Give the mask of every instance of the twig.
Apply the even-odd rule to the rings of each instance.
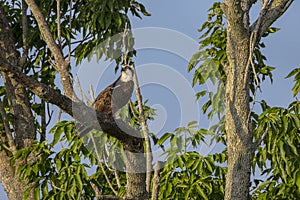
[[[54,112],[53,109],[50,113],[50,107],[48,103],[47,102],[47,108],[48,118],[49,118],[47,123],[46,124],[47,127],[50,123]]]
[[[56,0],[57,4],[57,34],[59,46],[60,50],[62,48],[61,35],[61,26],[60,21],[61,23],[60,10],[60,0]]]
[[[91,181],[91,185],[94,191],[95,191],[95,195],[96,199],[100,199],[101,195],[101,193],[97,186],[92,182]]]
[[[40,132],[41,136],[40,141],[41,142],[45,141],[46,137],[46,126],[47,128],[46,118],[45,103],[42,99],[41,104],[41,110],[40,114],[41,118],[41,134]]]
[[[70,0],[70,10],[69,25],[69,29],[72,30],[72,22],[71,24],[72,20],[72,4],[73,4],[72,0]],[[70,39],[68,47],[69,47],[68,54],[68,59],[70,62],[71,58],[71,43],[72,37],[70,37]]]
[[[90,85],[90,90],[89,90],[91,98],[92,98],[92,102],[96,101],[95,100],[94,92],[93,87],[94,86]]]
[[[59,109],[59,111],[57,119],[57,123],[59,123],[61,119],[62,111],[63,113],[62,109]]]
[[[267,8],[269,1],[270,0],[265,0],[267,1],[263,2],[262,9],[259,16],[258,21],[256,25],[254,30],[251,32],[250,39],[249,56],[248,58],[246,72],[248,72],[250,64],[252,69],[252,70],[256,84],[256,87],[254,92],[252,108],[251,108],[249,113],[248,120],[248,122],[251,116],[251,113],[254,108],[255,103],[256,91],[258,88],[262,93],[260,86],[257,73],[256,74],[255,66],[253,62],[253,56],[254,48],[256,44],[257,40],[257,34],[260,28],[262,19],[267,9]],[[248,82],[247,77],[246,75],[245,78],[244,82]]]
[[[129,104],[130,108],[132,111],[133,116],[137,119],[139,119],[139,117],[135,114],[134,109],[132,105],[132,101],[130,100]]]
[[[251,114],[254,108],[255,104],[256,95],[257,87],[259,86],[256,86],[256,87],[253,94],[253,99],[252,103],[248,116],[247,121],[249,121],[251,116]]]
[[[256,44],[257,40],[257,34],[259,30],[261,27],[261,22],[264,15],[267,9],[267,8],[269,1],[270,0],[266,0],[262,6],[262,9],[258,18],[257,24],[256,25],[254,29],[251,33],[250,38],[250,42],[249,57],[247,63],[247,68],[246,73],[248,70],[250,65],[251,65],[255,80],[257,86],[260,90],[261,92],[260,85],[258,78],[253,61],[252,57],[253,57],[254,48]],[[245,78],[244,82],[248,81],[247,78],[247,76],[245,76]]]
[[[13,153],[16,152],[16,146],[14,142],[13,135],[12,137],[12,132],[10,131],[8,119],[6,113],[4,109],[4,106],[2,100],[0,100],[0,111],[2,118],[6,134],[8,140],[9,148]]]
[[[118,174],[118,172],[115,168],[114,170],[114,174],[115,174],[116,181],[118,188],[121,188],[120,178]]]
[[[86,96],[82,89],[80,81],[78,76],[76,76],[76,79],[78,80],[74,81],[73,79],[73,81],[75,84],[80,93],[82,99],[84,99],[88,102],[90,102],[89,98]]]
[[[268,130],[268,128],[260,134],[260,138],[256,141],[255,145],[255,149],[259,148],[258,147],[262,142],[265,138],[267,134]]]
[[[98,164],[100,167],[106,180],[109,185],[109,186],[115,195],[119,194],[118,193],[113,187],[112,183],[111,183],[109,178],[108,177],[102,164],[100,160],[101,159],[96,145],[95,140],[92,134],[91,135],[90,134],[91,138],[95,151],[98,162]]]
[[[25,1],[26,0],[22,0],[22,33],[23,49],[23,53],[21,58],[20,59],[20,66],[23,66],[26,62],[28,54],[28,50],[27,37],[28,30],[27,13],[28,6]]]
[[[127,65],[127,50],[126,39],[125,41],[128,32],[127,27],[128,25],[126,21],[125,25],[123,35],[122,41],[124,50],[123,51],[124,65]]]
[[[78,41],[71,43],[69,44],[71,44],[69,48],[71,48],[72,43],[73,44],[80,43],[80,44],[76,46],[79,46],[80,45],[87,40],[92,38],[94,36],[88,36],[90,37],[85,37],[87,38],[80,40],[82,41]],[[75,48],[72,50],[69,49],[69,51],[68,55],[64,57],[64,59],[68,58],[69,60],[70,58],[76,50],[76,48]]]

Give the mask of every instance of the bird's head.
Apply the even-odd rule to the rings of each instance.
[[[121,81],[125,82],[132,81],[133,79],[133,69],[128,65],[122,65],[121,74]]]

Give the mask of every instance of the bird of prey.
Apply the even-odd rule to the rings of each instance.
[[[92,105],[94,109],[103,113],[103,114],[112,115],[117,118],[119,118],[118,113],[119,115],[118,111],[128,103],[132,95],[133,90],[134,86],[133,79],[133,70],[130,66],[126,65],[122,65],[121,74],[117,80],[108,86],[99,94],[95,100]],[[76,126],[78,132],[80,136],[84,136],[85,135],[90,131],[93,129],[90,127],[86,127],[86,126],[79,123],[77,123]]]
[[[93,103],[92,105],[94,109],[108,115],[114,115],[118,113],[118,111],[128,103],[132,95],[134,82],[133,84],[133,70],[130,66],[126,65],[122,65],[121,74],[119,78],[114,82],[110,85],[105,88],[97,97]]]

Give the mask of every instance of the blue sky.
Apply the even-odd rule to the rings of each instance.
[[[291,89],[293,84],[292,80],[283,78],[295,67],[299,67],[300,63],[300,41],[299,37],[300,27],[300,14],[299,9],[300,5],[300,1],[295,1],[291,7],[274,25],[282,30],[264,39],[267,48],[263,51],[268,59],[268,64],[277,68],[273,73],[275,82],[271,85],[268,80],[262,84],[262,94],[258,94],[258,98],[263,98],[272,106],[286,106],[293,100]],[[173,0],[143,0],[142,2],[146,7],[152,16],[143,18],[142,20],[133,18],[132,23],[132,28],[156,27],[165,28],[181,34],[197,42],[200,35],[197,31],[201,25],[207,18],[207,11],[214,1],[202,0],[189,0],[185,1]],[[142,90],[145,99],[149,99],[150,105],[154,105],[159,112],[158,120],[151,125],[153,131],[161,132],[172,131],[179,126],[182,112],[178,107],[182,99],[177,100],[177,90],[173,91],[168,88],[168,82],[164,88],[158,84],[145,84]],[[174,77],[184,85],[186,81],[191,84],[192,74],[187,74],[187,60],[175,54],[161,50],[154,50],[149,48],[139,50],[136,60],[137,67],[142,66],[146,67],[150,65],[161,66],[165,69],[173,69]],[[94,85],[95,92],[97,93],[117,77],[113,72],[113,66],[104,71],[104,78]],[[192,105],[195,118],[199,123],[200,126],[208,128],[209,123],[204,116],[196,117],[198,111],[195,106],[199,106],[199,102]],[[152,72],[155,76],[156,71],[146,71],[146,68],[140,68],[145,70],[138,71],[141,82],[145,79],[151,77]],[[0,199],[3,200],[7,199],[5,192],[0,187]],[[187,91],[190,88],[186,85],[183,90]],[[97,65],[94,61],[89,66]],[[257,10],[253,12],[253,18],[257,12]],[[178,41],[170,41],[175,43]]]

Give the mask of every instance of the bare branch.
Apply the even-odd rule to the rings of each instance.
[[[22,67],[26,62],[28,54],[28,47],[27,40],[28,28],[27,15],[27,11],[28,7],[25,1],[26,0],[22,0],[22,32],[23,48],[23,52],[22,57],[21,57],[19,62]]]
[[[56,63],[53,67],[59,72],[62,84],[63,85],[66,96],[70,98],[71,99],[78,100],[74,92],[71,81],[70,76],[68,71],[68,67],[70,63],[69,61],[65,61],[62,53],[60,49],[56,43],[55,42],[48,26],[45,20],[43,15],[38,7],[34,1],[35,0],[25,0],[28,5],[30,8],[38,24],[39,29],[46,43],[53,54],[53,55],[55,59]]]
[[[269,2],[267,6],[265,7],[267,7],[266,11],[262,17],[260,17],[251,25],[250,30],[252,31],[256,29],[256,30],[260,30],[257,33],[257,38],[256,43],[259,42],[259,41],[262,36],[268,29],[282,14],[286,12],[286,11],[290,6],[293,2],[295,0],[265,0],[264,3],[267,2]],[[259,24],[259,29],[257,29],[257,27]]]
[[[247,68],[246,71],[248,71],[250,65],[251,65],[253,74],[254,76],[257,87],[258,88],[260,89],[260,84],[258,78],[253,61],[253,54],[255,46],[257,43],[259,38],[257,32],[258,34],[261,25],[262,19],[264,16],[268,7],[269,1],[270,0],[266,0],[263,4],[262,7],[257,23],[254,30],[252,31],[251,32],[250,38],[249,53],[247,64]],[[244,82],[248,81],[247,80],[247,77],[246,75]]]
[[[61,39],[61,28],[60,24],[61,20],[60,13],[60,0],[56,0],[57,4],[57,34],[59,46],[60,50],[62,46]]]
[[[41,103],[40,115],[41,117],[41,126],[40,141],[42,142],[46,140],[46,130],[47,126],[46,119],[46,109],[45,104],[46,104],[43,100]]]
[[[122,186],[120,182],[120,178],[117,170],[115,169],[114,168],[114,172],[116,180],[116,181],[118,188],[122,188],[120,187]]]
[[[50,109],[49,104],[47,104],[47,108],[48,118],[49,118],[47,123],[46,124],[47,127],[50,123],[54,112],[53,109],[50,113]]]
[[[96,101],[95,100],[95,97],[93,87],[91,83],[90,88],[90,90],[89,90],[91,98],[92,98],[92,102]]]
[[[87,96],[85,94],[81,86],[81,84],[78,76],[76,76],[76,80],[77,78],[76,82],[74,79],[73,81],[75,84],[80,93],[80,95],[82,99],[83,100],[84,100],[84,98],[87,103],[91,103],[91,102]]]
[[[72,30],[72,6],[73,2],[74,1],[70,0],[70,9],[69,24],[69,29]],[[71,43],[72,37],[70,37],[70,42],[68,46],[69,50],[68,51],[68,59],[70,62],[71,58]]]

